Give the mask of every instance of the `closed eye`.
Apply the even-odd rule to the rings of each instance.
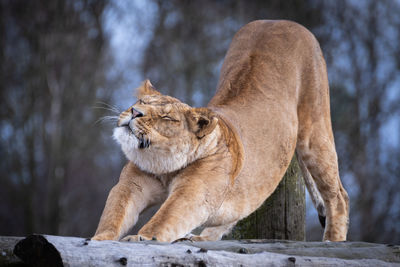
[[[165,116],[167,115],[160,117],[164,120],[172,121],[177,122],[178,122],[180,121],[169,116]]]
[[[152,103],[148,102],[147,102],[142,99],[137,99],[136,103],[134,104],[147,105]]]

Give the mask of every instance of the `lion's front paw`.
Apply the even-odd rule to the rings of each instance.
[[[205,237],[198,235],[192,235],[190,238],[191,241],[196,241],[194,242],[201,241],[209,241],[209,239]]]
[[[193,240],[189,237],[183,237],[185,238],[180,238],[175,240],[171,242],[173,244],[178,242],[182,242],[187,241],[193,242]]]
[[[148,239],[140,235],[129,235],[120,240],[123,242],[137,242],[142,241],[149,240],[151,239]]]
[[[116,240],[117,238],[117,237],[114,232],[108,231],[107,231],[97,234],[91,238],[91,240],[95,240],[99,241],[106,240]]]
[[[199,235],[195,235],[189,234],[187,235],[183,238],[176,239],[176,240],[171,243],[174,243],[188,241],[192,242],[203,241],[211,241],[205,237]]]

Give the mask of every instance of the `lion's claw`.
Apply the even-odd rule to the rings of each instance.
[[[137,242],[149,240],[140,235],[129,235],[120,240],[123,242]]]

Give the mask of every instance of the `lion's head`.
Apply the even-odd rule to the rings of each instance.
[[[114,137],[120,145],[127,158],[144,171],[159,175],[172,172],[181,169],[203,155],[216,139],[216,127],[219,120],[214,113],[206,108],[193,108],[175,98],[160,94],[151,84],[147,79],[137,90],[137,95],[138,101],[131,107],[120,114],[117,126],[114,130]]]

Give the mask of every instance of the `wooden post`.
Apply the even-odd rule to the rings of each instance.
[[[296,157],[294,156],[281,182],[273,194],[264,202],[262,206],[246,218],[238,222],[227,239],[280,239],[301,241],[305,240],[305,188],[304,183]]]

